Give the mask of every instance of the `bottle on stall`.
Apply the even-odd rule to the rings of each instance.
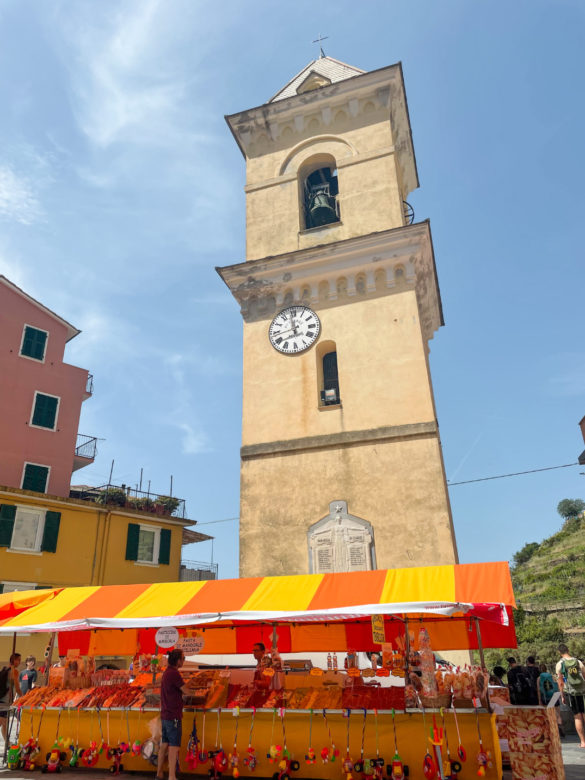
[[[332,669],[332,657],[330,651],[327,656],[327,669],[330,670]]]
[[[334,652],[332,662],[333,660],[333,670],[337,671],[338,669],[338,660],[336,652]]]

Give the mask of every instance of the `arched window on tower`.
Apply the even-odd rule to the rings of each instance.
[[[337,360],[337,351],[333,351],[325,353],[322,359],[323,381],[323,388],[321,391],[321,401],[323,405],[327,405],[340,404],[339,382]]]
[[[337,171],[335,161],[331,157],[331,163],[322,161],[318,167],[312,166],[302,180],[302,192],[304,212],[304,228],[309,229],[335,223],[340,221],[338,198],[339,193]]]

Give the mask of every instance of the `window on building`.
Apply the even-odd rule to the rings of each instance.
[[[139,531],[138,552],[137,561],[147,563],[153,563],[158,562],[158,549],[160,534],[159,529],[154,529],[141,527]]]
[[[49,474],[49,467],[41,465],[29,463],[25,463],[21,488],[24,490],[28,490],[42,493],[46,492]]]
[[[7,581],[0,583],[0,593],[6,593],[40,589],[36,583],[16,582],[10,582]]]
[[[338,375],[337,356],[337,351],[332,351],[325,354],[322,359],[323,383],[323,388],[321,391],[321,401],[323,405],[331,405],[340,403],[339,379]]]
[[[56,552],[60,525],[61,513],[28,506],[0,505],[0,547],[5,547],[18,552]]]
[[[335,223],[340,221],[338,201],[337,197],[339,193],[337,171],[334,164],[311,171],[304,179],[303,184],[304,214],[304,225],[305,229],[313,228]]]
[[[44,525],[44,514],[39,511],[18,509],[16,514],[11,543],[11,549],[30,551],[39,551],[41,546],[42,536]]]
[[[55,430],[60,399],[58,397],[37,392],[35,392],[35,396],[31,424],[34,426]]]
[[[137,563],[154,565],[170,563],[171,530],[153,526],[130,523],[128,527],[126,554],[126,560],[131,560]]]
[[[24,329],[20,355],[40,361],[44,361],[48,335],[47,331],[41,330],[25,324]]]

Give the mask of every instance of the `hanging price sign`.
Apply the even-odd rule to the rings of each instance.
[[[386,642],[385,633],[384,616],[382,615],[376,614],[371,616],[372,630],[372,636],[373,642],[378,644],[382,644]]]
[[[176,627],[160,627],[155,634],[155,641],[158,647],[164,649],[168,649],[173,647],[177,644],[179,637],[179,633]]]
[[[195,636],[186,636],[179,639],[177,646],[182,650],[185,655],[197,654],[200,653],[204,646],[204,637],[200,634]]]

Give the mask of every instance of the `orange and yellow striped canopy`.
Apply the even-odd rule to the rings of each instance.
[[[90,628],[148,628],[164,626],[230,625],[260,622],[295,623],[355,621],[373,614],[392,615],[425,615],[446,616],[477,612],[490,619],[489,610],[501,615],[500,605],[514,606],[515,601],[507,562],[496,562],[345,573],[268,577],[210,581],[75,587],[0,595],[0,633],[79,630]]]

